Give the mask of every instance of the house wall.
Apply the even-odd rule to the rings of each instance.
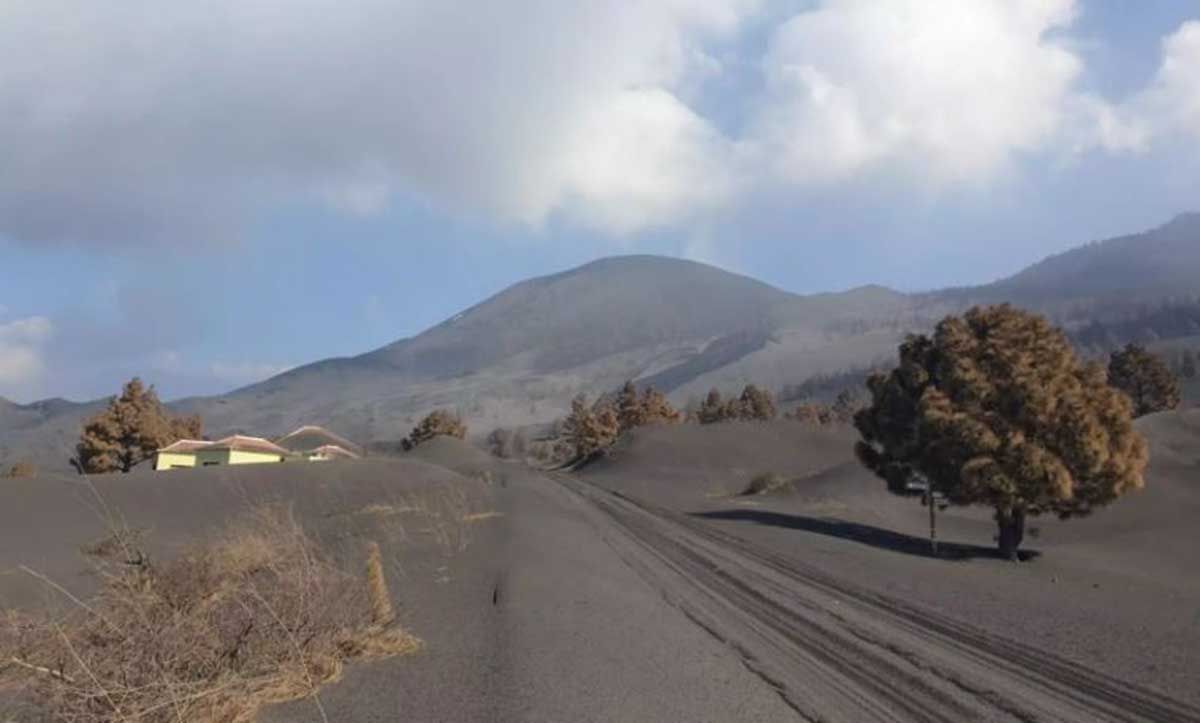
[[[282,455],[269,453],[244,451],[232,451],[230,454],[229,464],[279,463],[285,461],[286,458]]]
[[[202,450],[196,453],[196,466],[233,465],[267,463],[278,463],[285,459],[278,454],[237,450],[219,449],[221,450]]]
[[[160,452],[156,454],[154,466],[154,470],[160,470],[169,469],[177,467],[193,467],[197,465],[196,454],[192,452]]]

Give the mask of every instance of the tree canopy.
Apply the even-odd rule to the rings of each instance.
[[[572,401],[571,410],[564,423],[564,433],[577,461],[586,462],[611,446],[618,439],[621,429],[619,412],[609,403],[601,401],[593,405],[589,404],[586,396],[581,394]]]
[[[158,398],[153,386],[147,387],[136,376],[123,386],[121,395],[110,400],[106,409],[85,422],[72,462],[81,473],[129,472],[135,465],[153,455],[157,449],[183,438],[201,438],[203,423],[198,415],[176,417],[166,412]]]
[[[459,439],[464,439],[468,430],[467,426],[463,423],[460,417],[445,410],[435,410],[423,418],[411,431],[408,437],[402,440],[402,447],[406,450],[410,450],[438,436],[447,436]]]
[[[712,389],[697,411],[696,418],[702,424],[710,424],[731,421],[768,421],[776,417],[777,410],[771,394],[753,384],[747,384],[739,397],[724,400],[717,389]]]
[[[1136,344],[1132,343],[1111,354],[1108,370],[1109,383],[1129,396],[1133,403],[1134,415],[1138,417],[1153,413],[1175,409],[1181,400],[1178,380],[1162,359]]]
[[[854,422],[862,437],[856,448],[861,461],[899,494],[911,492],[910,483],[924,481],[953,504],[981,504],[995,508],[1000,531],[1000,551],[1015,558],[1027,516],[1053,512],[1064,518],[1087,513],[1142,485],[1148,454],[1145,440],[1133,429],[1130,399],[1107,384],[1103,367],[1079,361],[1065,335],[1041,316],[1002,305],[973,308],[963,316],[949,316],[937,325],[934,335],[910,335],[899,349],[899,365],[889,373],[870,376],[871,404],[856,414]]]

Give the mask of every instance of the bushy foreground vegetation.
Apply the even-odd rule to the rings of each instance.
[[[138,546],[137,536],[124,529],[88,549],[102,577],[102,588],[93,600],[78,600],[48,580],[63,604],[32,615],[10,611],[0,621],[0,687],[12,689],[39,712],[38,719],[75,723],[146,722],[233,723],[250,721],[262,705],[309,697],[319,707],[318,686],[337,678],[346,660],[396,655],[415,650],[420,643],[396,625],[377,545],[368,545],[363,577],[338,568],[289,516],[278,511],[261,511],[215,539],[167,563],[152,562]]]
[[[1023,537],[1026,517],[1052,512],[1064,518],[1086,514],[1141,486],[1148,455],[1146,441],[1132,428],[1133,406],[1128,396],[1109,385],[1104,367],[1079,360],[1064,333],[1039,316],[1005,305],[974,308],[962,316],[950,316],[940,322],[932,336],[912,335],[900,346],[898,368],[870,377],[871,404],[854,417],[862,438],[856,449],[863,464],[885,480],[892,492],[905,495],[926,484],[954,505],[982,504],[994,508],[999,530],[1000,554],[1014,560]]]

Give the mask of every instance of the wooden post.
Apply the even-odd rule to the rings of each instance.
[[[927,482],[926,492],[929,509],[930,534],[931,548],[933,556],[938,556],[938,545],[936,531],[936,503],[933,490],[931,484]]]

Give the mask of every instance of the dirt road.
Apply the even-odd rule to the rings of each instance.
[[[901,601],[858,587],[727,534],[697,520],[562,475],[558,482],[594,505],[623,535],[605,535],[622,557],[689,618],[738,652],[746,665],[771,684],[802,719],[828,721],[956,721],[973,720],[1066,721],[1199,721],[1200,709],[1126,683],[1021,642],[1008,640]]]

